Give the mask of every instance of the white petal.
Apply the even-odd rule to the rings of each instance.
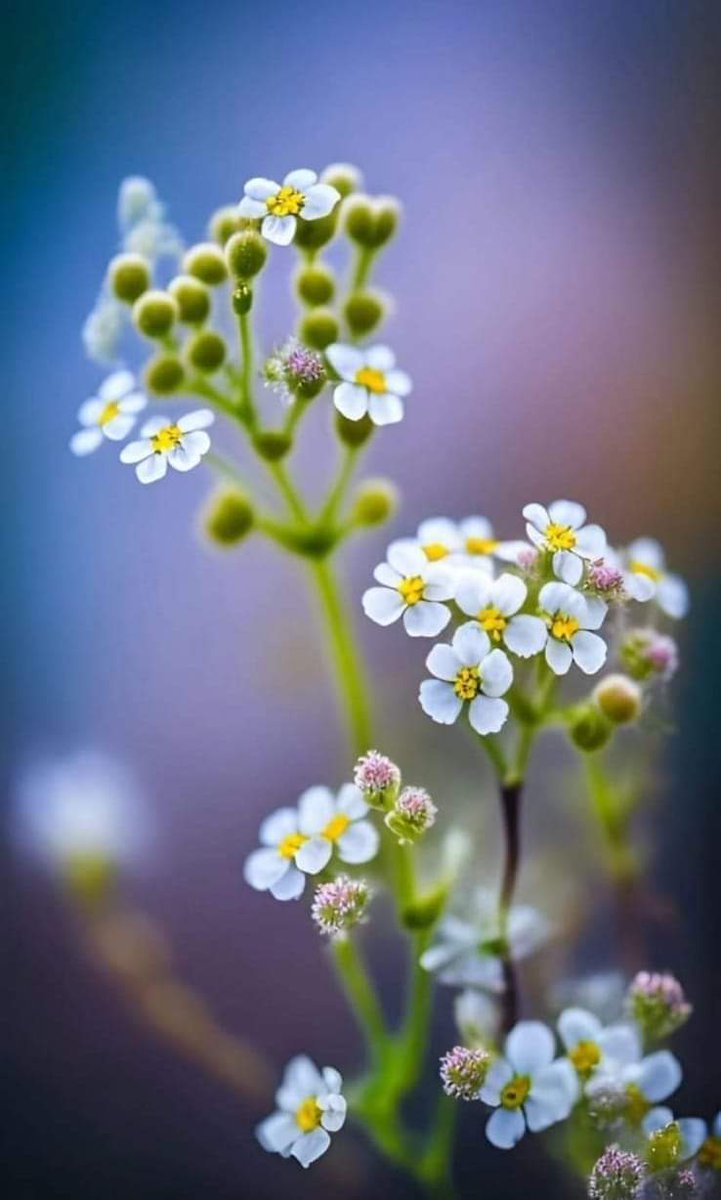
[[[328,864],[333,852],[333,846],[329,840],[321,836],[310,838],[295,854],[295,863],[299,870],[312,875],[318,874]]]
[[[386,383],[388,391],[394,395],[403,398],[410,394],[412,390],[412,382],[411,378],[405,371],[398,369],[392,369],[386,373]]]
[[[639,602],[646,602],[655,596],[657,589],[656,582],[645,575],[633,571],[629,571],[624,574],[624,588],[632,598]]]
[[[659,1130],[663,1129],[674,1121],[674,1115],[670,1107],[658,1106],[650,1110],[642,1120],[642,1127],[645,1133],[649,1135]]]
[[[499,732],[505,723],[509,711],[508,704],[502,699],[491,698],[484,695],[478,695],[469,705],[469,722],[476,732],[484,736],[488,734]]]
[[[140,462],[136,467],[136,475],[139,481],[145,484],[151,483],[159,480],[165,477],[167,470],[168,463],[165,455],[153,453],[147,458]]]
[[[369,807],[365,800],[361,791],[352,782],[343,785],[339,791],[336,803],[336,811],[341,812],[354,820],[364,815],[369,811]]]
[[[371,393],[368,403],[368,414],[375,425],[381,427],[400,422],[404,414],[404,406],[402,400],[398,397],[389,393],[379,395]]]
[[[550,1028],[538,1021],[520,1021],[507,1036],[505,1044],[505,1057],[518,1073],[532,1075],[552,1062],[555,1050],[555,1040]]]
[[[553,556],[553,570],[557,577],[570,585],[576,585],[580,581],[583,570],[583,565],[581,559],[574,553],[567,551],[557,551]]]
[[[571,1006],[562,1012],[558,1021],[558,1032],[566,1049],[573,1049],[580,1041],[590,1041],[597,1042],[602,1029],[600,1020],[593,1014],[583,1009]]]
[[[494,1107],[499,1104],[502,1089],[511,1079],[514,1073],[512,1067],[504,1059],[500,1058],[493,1062],[487,1074],[485,1082],[480,1092],[480,1099],[485,1103]]]
[[[516,1145],[523,1137],[526,1129],[525,1119],[520,1109],[510,1110],[499,1107],[491,1116],[486,1126],[486,1135],[491,1144],[500,1149],[509,1149]]]
[[[246,196],[242,198],[239,204],[238,209],[239,216],[246,219],[263,219],[268,213],[267,205],[263,201],[259,201]]]
[[[533,1091],[526,1101],[525,1108],[529,1129],[533,1132],[541,1132],[567,1116],[571,1106],[570,1102],[558,1088],[545,1088],[534,1086]]]
[[[462,709],[462,702],[450,684],[435,680],[425,680],[420,684],[419,699],[423,711],[437,723],[449,725],[454,723]]]
[[[582,505],[575,502],[564,500],[559,500],[552,503],[549,507],[549,515],[552,523],[568,526],[575,530],[580,528],[586,520],[586,510]]]
[[[292,1154],[302,1166],[307,1168],[327,1151],[331,1140],[327,1131],[320,1127],[311,1132],[303,1134],[293,1145]]]
[[[465,666],[477,666],[488,654],[491,647],[490,641],[486,633],[474,622],[468,622],[459,627],[453,638],[452,646],[461,663]]]
[[[344,1097],[337,1095],[333,1095],[328,1098],[319,1098],[318,1103],[323,1110],[322,1124],[324,1128],[330,1132],[337,1132],[342,1128],[345,1122],[347,1110],[347,1105]]]
[[[630,562],[639,562],[649,567],[653,570],[663,572],[665,568],[665,556],[662,546],[657,540],[652,538],[643,537],[635,540],[627,547],[627,555]]]
[[[245,881],[253,888],[260,891],[265,891],[278,882],[289,868],[289,862],[281,857],[276,850],[269,848],[264,848],[255,851],[248,857],[244,865],[243,872]]]
[[[434,646],[426,659],[426,665],[430,672],[438,679],[450,682],[454,680],[462,664],[452,647],[446,644],[442,643]]]
[[[267,1151],[281,1154],[289,1148],[298,1137],[298,1127],[294,1118],[287,1113],[278,1112],[267,1118],[256,1127],[256,1136],[262,1147]]]
[[[456,589],[455,599],[462,611],[468,616],[477,617],[483,608],[490,607],[492,591],[492,580],[475,571],[471,574],[470,572],[463,575]]]
[[[553,614],[557,612],[570,612],[569,605],[574,604],[574,598],[579,596],[571,587],[564,583],[558,582],[549,582],[542,587],[539,594],[539,605],[546,612]]]
[[[98,396],[106,403],[119,401],[135,388],[135,380],[133,374],[126,370],[120,370],[107,377],[99,389]]]
[[[300,213],[303,219],[312,220],[324,217],[330,214],[340,200],[340,193],[332,186],[321,183],[313,185],[306,193],[306,199]]]
[[[694,1156],[701,1147],[707,1136],[707,1126],[705,1121],[699,1118],[681,1118],[677,1121],[682,1137],[682,1157],[684,1161]]]
[[[110,441],[122,441],[131,431],[135,423],[135,417],[131,414],[126,414],[121,412],[114,418],[103,426],[102,432]]]
[[[134,391],[118,402],[119,410],[124,413],[136,414],[145,409],[148,403],[147,398],[142,392]]]
[[[322,1071],[323,1082],[330,1093],[338,1094],[342,1091],[343,1081],[342,1077],[339,1071],[332,1067],[324,1067]]]
[[[582,630],[572,637],[571,646],[573,658],[577,666],[587,675],[594,674],[602,668],[607,656],[607,646],[601,637],[594,633]]]
[[[606,551],[607,543],[605,531],[598,524],[591,524],[578,531],[576,542],[576,552],[586,558],[595,560],[603,557]]]
[[[542,533],[551,522],[549,514],[541,504],[533,503],[523,507],[522,514],[526,521],[530,523],[537,530]]]
[[[323,1089],[323,1078],[311,1058],[304,1053],[296,1056],[287,1063],[283,1078],[283,1089],[286,1093],[287,1101],[295,1108],[304,1099],[311,1095],[318,1095]]]
[[[296,218],[292,216],[285,216],[281,217],[269,214],[262,221],[261,232],[264,237],[275,245],[286,246],[292,242],[296,227]]]
[[[106,406],[104,402],[96,398],[92,398],[85,401],[81,406],[77,413],[78,421],[85,426],[96,425],[102,416]]]
[[[504,616],[508,617],[516,613],[521,607],[527,597],[527,588],[524,582],[518,576],[503,572],[495,581],[492,587],[493,603]]]
[[[156,434],[162,429],[168,426],[171,422],[166,416],[157,415],[150,418],[144,422],[140,429],[140,434],[142,438],[150,438]]]
[[[191,452],[184,444],[180,444],[169,451],[167,457],[169,465],[175,470],[182,472],[186,472],[198,466],[201,461],[200,455]],[[200,433],[195,436],[201,437]]]
[[[387,372],[395,367],[395,356],[392,350],[388,346],[382,345],[375,345],[363,351],[366,365],[371,368],[383,372]]]
[[[570,646],[549,636],[545,649],[545,657],[548,665],[555,674],[559,676],[565,675],[570,668],[573,658],[573,653]]]
[[[623,1066],[640,1061],[642,1048],[639,1034],[637,1028],[629,1024],[619,1023],[602,1030],[596,1039],[606,1058],[611,1060],[615,1063]]]
[[[185,434],[198,430],[203,430],[209,427],[214,423],[215,419],[214,413],[208,409],[200,409],[185,415],[177,421],[178,428]]]
[[[343,378],[353,381],[357,372],[364,366],[364,358],[362,353],[355,347],[340,343],[333,343],[325,349],[325,356],[337,374]]]
[[[653,1103],[664,1100],[678,1088],[682,1078],[682,1069],[676,1057],[668,1051],[662,1050],[650,1055],[644,1059],[640,1065],[637,1077],[638,1086],[646,1097]]]
[[[269,890],[274,898],[283,902],[300,899],[305,887],[305,875],[292,864],[287,871],[276,884],[272,885]]]
[[[569,1113],[571,1108],[580,1097],[581,1089],[576,1070],[567,1058],[563,1057],[554,1061],[549,1065],[540,1069],[535,1075],[533,1090],[542,1091],[549,1095],[553,1092],[557,1097],[557,1119],[564,1119]]]
[[[188,455],[200,458],[210,449],[211,442],[209,435],[202,429],[185,434],[182,441],[182,446]]]
[[[316,184],[318,178],[317,173],[309,169],[304,169],[295,169],[285,175],[283,181],[283,185],[305,193],[311,187]]]
[[[511,619],[503,634],[504,641],[508,649],[520,657],[527,658],[539,653],[544,647],[548,638],[548,631],[542,619],[530,615],[520,614]]]
[[[533,551],[533,547],[521,540],[502,541],[493,552],[496,558],[512,564],[519,565],[521,561],[521,556],[527,553]]]
[[[427,600],[447,600],[454,597],[458,580],[453,570],[446,568],[442,562],[428,564],[425,572],[427,581],[424,595]]]
[[[121,462],[128,464],[136,463],[146,458],[153,453],[151,442],[146,438],[129,443],[121,450],[119,457]]]
[[[334,389],[333,398],[336,409],[349,420],[358,420],[365,416],[368,410],[369,399],[367,389],[359,385],[350,382],[344,381]]]
[[[525,527],[526,535],[529,541],[538,549],[544,549],[546,544],[545,535],[541,532],[532,523],[527,523]]]
[[[499,649],[494,649],[482,660],[481,667],[482,690],[486,696],[494,698],[502,696],[511,686],[513,679],[513,669],[507,656]]]
[[[276,846],[286,837],[298,831],[298,818],[297,809],[286,806],[273,812],[261,822],[259,833],[259,841],[265,846]]]
[[[444,605],[437,602],[421,601],[416,604],[407,608],[403,615],[403,621],[406,632],[413,637],[435,637],[445,628],[449,621],[451,616],[450,610]]]
[[[418,574],[425,578],[428,566],[425,555],[414,540],[409,538],[395,540],[388,546],[387,559],[391,566],[403,576],[412,576]]]
[[[392,589],[396,589],[403,576],[387,563],[381,563],[373,570],[373,576],[377,582]]]
[[[72,437],[69,444],[71,452],[76,456],[81,457],[91,453],[97,449],[101,444],[103,440],[103,436],[102,432],[99,428],[95,427],[78,430]]]
[[[586,617],[584,621],[584,629],[597,630],[602,626],[608,611],[608,605],[598,597],[590,596],[585,599],[586,609]]]
[[[330,789],[323,786],[315,786],[305,790],[299,798],[298,805],[298,830],[305,835],[314,835],[320,833],[332,818],[336,811],[335,799]]]
[[[338,841],[338,853],[342,861],[351,864],[359,864],[368,862],[376,856],[379,844],[379,835],[377,829],[368,821],[359,821],[350,825]]]
[[[678,575],[668,575],[659,581],[656,593],[656,599],[659,606],[665,614],[673,619],[681,619],[687,614],[689,607],[689,595],[687,585]]]
[[[389,625],[398,619],[405,608],[405,602],[398,592],[385,587],[374,587],[369,589],[363,594],[362,603],[364,611],[369,618],[382,626]]]

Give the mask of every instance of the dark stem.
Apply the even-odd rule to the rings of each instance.
[[[502,1010],[503,1030],[507,1033],[516,1024],[518,1016],[518,981],[509,938],[509,915],[515,891],[520,861],[520,826],[522,782],[501,784],[500,792],[505,844],[505,856],[504,869],[499,898],[499,933],[502,944],[502,960],[504,983]]]

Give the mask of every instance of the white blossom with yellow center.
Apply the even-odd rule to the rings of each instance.
[[[451,644],[434,645],[425,663],[435,679],[422,681],[419,698],[423,711],[438,723],[453,724],[467,703],[469,724],[480,735],[496,733],[504,726],[509,711],[507,702],[500,698],[510,687],[513,680],[513,669],[506,655],[500,649],[492,649],[490,639],[476,622],[468,622],[456,631]]]
[[[378,565],[374,571],[374,577],[381,586],[368,589],[361,599],[366,616],[385,627],[402,617],[406,632],[411,636],[435,637],[444,629],[450,619],[450,610],[443,602],[454,596],[455,581],[451,573],[443,569],[442,564],[430,563],[413,539],[401,539],[389,544],[386,562]]]
[[[542,587],[539,596],[539,607],[547,628],[547,640],[545,646],[545,658],[552,671],[557,675],[565,675],[573,662],[586,674],[595,674],[604,664],[607,654],[606,643],[594,631],[601,627],[607,612],[607,604],[596,597],[585,597],[565,583],[551,582]]]
[[[481,1100],[495,1109],[486,1126],[486,1137],[498,1149],[510,1149],[520,1141],[526,1131],[539,1132],[568,1117],[580,1094],[578,1080],[567,1059],[555,1059],[555,1041],[552,1031],[540,1021],[521,1021],[511,1030],[505,1041],[503,1053],[492,1064],[480,1094]]]
[[[475,619],[495,645],[503,644],[512,652],[523,658],[531,657],[544,649],[547,639],[547,629],[542,619],[534,615],[518,613],[527,599],[527,587],[521,578],[506,572],[494,581],[478,572],[466,574],[459,583],[456,593],[456,602],[465,614]]]
[[[120,459],[123,463],[136,464],[136,476],[141,483],[147,484],[163,478],[167,472],[168,464],[177,471],[186,472],[199,465],[203,457],[210,448],[210,437],[204,430],[214,422],[214,414],[209,410],[197,410],[174,421],[157,415],[144,424],[140,431],[141,439],[127,444],[121,452]]]
[[[395,356],[390,348],[381,344],[363,349],[340,343],[332,343],[325,351],[328,362],[342,381],[334,388],[334,404],[338,411],[349,420],[356,421],[367,415],[375,425],[381,426],[400,422],[404,413],[403,399],[413,390],[409,374],[395,367]]]
[[[639,1062],[642,1051],[639,1033],[635,1025],[627,1022],[621,1022],[605,1027],[596,1015],[579,1007],[568,1007],[561,1013],[558,1022],[558,1031],[567,1056],[584,1086],[596,1073],[605,1069],[609,1063],[622,1065]]]
[[[606,534],[600,526],[586,523],[586,510],[581,504],[565,500],[558,500],[551,504],[548,509],[537,503],[526,505],[523,510],[528,538],[537,549],[551,553],[554,572],[558,578],[571,585],[576,585],[582,578],[584,561],[593,561],[603,557],[606,549]]]
[[[240,217],[261,220],[261,233],[268,240],[277,245],[285,246],[291,243],[295,234],[298,217],[310,221],[329,215],[342,197],[336,188],[324,183],[319,183],[317,173],[308,169],[297,169],[286,175],[281,184],[267,178],[255,177],[244,184],[244,195],[239,206]]]
[[[519,551],[528,546],[523,541],[503,542],[495,536],[490,520],[481,516],[472,516],[456,522],[442,516],[424,520],[418,528],[416,540],[430,562],[442,561],[444,566],[455,570],[478,569],[488,574],[493,574],[493,559],[516,563]]]
[[[681,577],[667,571],[664,551],[660,543],[653,538],[643,537],[632,542],[621,556],[626,588],[635,600],[645,600],[653,598],[663,612],[672,619],[680,619],[687,615],[689,604],[688,586]]]
[[[297,865],[298,854],[309,839],[308,835],[301,832],[299,810],[288,806],[275,811],[262,822],[259,832],[260,848],[249,855],[244,866],[244,878],[249,885],[259,891],[269,891],[277,899],[283,901],[297,899],[302,895],[305,885],[305,875]]]
[[[298,801],[298,828],[304,840],[295,857],[295,864],[302,871],[313,876],[324,869],[334,855],[347,864],[366,863],[376,856],[379,844],[379,835],[375,826],[366,818],[369,808],[360,790],[352,782],[342,786],[336,795],[328,787],[316,786],[305,791]]]
[[[341,1130],[346,1118],[346,1101],[342,1094],[343,1078],[335,1068],[325,1067],[320,1071],[307,1056],[301,1055],[291,1060],[286,1067],[281,1085],[276,1094],[277,1111],[263,1121],[256,1129],[256,1135],[262,1147],[269,1152],[279,1154],[284,1157],[293,1157],[306,1168],[325,1153],[331,1142],[330,1134]]]
[[[82,428],[72,436],[69,449],[77,456],[85,456],[95,451],[106,438],[112,441],[121,441],[130,433],[136,421],[137,414],[144,409],[147,403],[147,397],[138,390],[133,374],[125,369],[113,373],[103,382],[96,396],[86,401],[79,410],[78,419]]]

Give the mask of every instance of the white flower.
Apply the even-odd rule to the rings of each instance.
[[[640,1048],[634,1058],[623,1061],[617,1058],[607,1058],[600,1069],[596,1072],[586,1091],[589,1096],[606,1089],[622,1090],[626,1097],[625,1116],[631,1126],[639,1126],[652,1107],[667,1099],[680,1085],[682,1078],[682,1069],[676,1057],[667,1050],[658,1051],[642,1058]]]
[[[458,522],[442,517],[425,519],[419,527],[416,535],[417,541],[429,561],[444,561],[444,565],[455,568],[479,568],[489,574],[493,572],[493,557],[509,562],[517,562],[518,551],[527,546],[525,542],[502,542],[495,537],[491,524],[486,517],[472,516]]]
[[[334,404],[338,411],[349,420],[356,421],[367,415],[375,425],[381,426],[399,422],[404,414],[403,398],[410,394],[413,385],[407,373],[395,367],[395,356],[389,347],[378,345],[362,349],[339,343],[333,343],[327,347],[325,354],[333,369],[343,381],[334,388]]]
[[[444,629],[450,619],[450,610],[440,602],[452,598],[454,591],[454,583],[449,573],[427,561],[425,556],[412,539],[400,539],[390,544],[387,553],[387,561],[374,569],[374,577],[381,586],[368,589],[361,599],[366,616],[382,626],[390,625],[402,616],[405,629],[410,636],[435,637]]]
[[[326,866],[335,851],[342,862],[353,864],[367,863],[377,854],[380,836],[374,825],[365,818],[370,809],[360,791],[352,782],[342,786],[336,796],[330,789],[320,786],[310,788],[301,795],[298,804],[299,830],[304,842],[296,854],[296,864],[303,872],[315,875]]]
[[[305,876],[296,864],[297,855],[309,838],[300,832],[300,820],[298,810],[290,807],[284,807],[273,813],[262,822],[259,832],[261,848],[251,853],[244,865],[244,878],[249,885],[259,891],[269,891],[278,900],[298,899],[305,889]]]
[[[147,484],[163,478],[166,474],[168,463],[177,471],[186,472],[197,466],[210,447],[210,437],[204,430],[214,422],[214,414],[209,410],[197,410],[182,417],[175,422],[169,422],[167,418],[156,416],[147,421],[140,430],[141,439],[127,444],[121,452],[120,459],[123,463],[136,464],[136,475],[140,482]]]
[[[331,1142],[330,1134],[339,1131],[345,1122],[346,1102],[342,1094],[342,1077],[336,1069],[327,1066],[319,1071],[307,1056],[298,1056],[290,1061],[286,1067],[282,1083],[276,1094],[277,1111],[261,1123],[256,1130],[258,1141],[265,1150],[287,1157],[294,1156],[303,1167],[307,1167],[326,1152]]]
[[[250,179],[244,186],[244,196],[240,202],[239,209],[240,216],[253,219],[262,219],[261,232],[266,239],[278,245],[284,246],[290,244],[295,234],[298,216],[308,221],[328,216],[341,198],[337,189],[327,184],[317,182],[317,173],[307,169],[297,169],[285,176],[282,185],[269,179],[257,177]]]
[[[573,661],[586,674],[593,674],[600,670],[606,660],[607,648],[602,638],[592,631],[601,627],[607,611],[606,603],[595,597],[585,597],[564,582],[550,582],[542,588],[539,595],[539,606],[542,611],[548,631],[548,638],[545,649],[546,661],[556,675],[566,675]]]
[[[432,944],[423,954],[420,961],[424,969],[437,975],[440,982],[450,986],[481,988],[496,992],[501,991],[504,985],[502,961],[500,957],[500,934],[496,896],[485,889],[479,889],[474,893],[473,912],[465,919],[452,914],[445,916],[438,925]],[[508,919],[507,940],[514,962],[527,957],[548,939],[550,926],[546,918],[533,907],[526,905],[512,905]]]
[[[562,1012],[558,1021],[558,1032],[569,1059],[581,1079],[585,1082],[598,1071],[603,1071],[608,1063],[617,1064],[632,1064],[640,1059],[642,1050],[639,1032],[633,1024],[619,1022],[605,1027],[597,1016],[579,1007],[569,1007]]]
[[[460,581],[456,591],[456,601],[463,612],[475,619],[494,643],[503,642],[510,651],[524,658],[537,654],[544,649],[547,639],[546,625],[539,617],[525,614],[517,615],[527,598],[527,586],[518,576],[506,572],[494,581],[479,573],[465,575]]]
[[[628,546],[622,558],[627,589],[634,599],[645,600],[653,597],[663,612],[672,619],[681,619],[687,614],[689,606],[688,586],[680,576],[669,573],[666,568],[664,551],[659,542],[654,539],[644,537],[636,540]]]
[[[646,1155],[652,1168],[663,1170],[686,1162],[695,1156],[702,1147],[707,1137],[707,1123],[701,1118],[675,1118],[671,1109],[665,1106],[658,1106],[651,1109],[642,1121],[642,1127],[649,1140],[646,1149]]]
[[[603,557],[606,547],[606,534],[599,525],[585,525],[586,512],[582,505],[570,501],[558,500],[551,504],[548,510],[538,503],[526,505],[523,510],[528,538],[537,548],[552,553],[554,573],[566,583],[574,585],[580,581],[583,571],[583,560],[595,560]]]
[[[85,320],[82,330],[82,340],[88,357],[99,364],[110,365],[117,362],[122,334],[128,323],[128,309],[121,302],[110,296],[103,290],[98,298],[94,307]]]
[[[419,698],[423,711],[438,723],[453,724],[463,709],[464,703],[468,703],[468,719],[473,729],[481,735],[497,733],[505,723],[509,711],[507,702],[499,698],[510,688],[513,678],[513,669],[506,655],[500,649],[493,649],[486,633],[475,622],[468,622],[457,630],[450,645],[440,644],[433,647],[426,661],[427,666],[436,679],[422,681]]]
[[[83,428],[74,434],[70,442],[70,449],[76,456],[83,456],[93,452],[102,444],[104,437],[114,441],[123,440],[130,432],[135,424],[136,416],[147,404],[146,396],[136,388],[135,379],[131,372],[124,370],[112,373],[100,387],[97,396],[85,401],[78,413],[78,419]]]
[[[503,1057],[496,1059],[491,1067],[480,1095],[483,1101],[496,1109],[486,1125],[486,1136],[493,1145],[501,1149],[509,1149],[519,1142],[528,1128],[532,1132],[541,1131],[568,1117],[579,1095],[578,1083],[568,1061],[564,1059],[554,1060],[555,1040],[550,1029],[538,1021],[523,1021],[518,1023],[506,1038]]]
[[[166,218],[166,206],[160,201],[153,183],[142,176],[126,177],[121,184],[118,197],[118,222],[123,234],[122,245],[125,252],[140,254],[152,266],[161,256],[179,258],[183,251],[183,243],[177,229]]]
[[[454,1018],[463,1044],[472,1048],[492,1045],[498,1040],[500,1017],[498,1002],[489,995],[474,988],[467,988],[455,996],[454,1003]]]

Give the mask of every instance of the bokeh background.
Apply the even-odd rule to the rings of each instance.
[[[115,197],[121,176],[150,175],[188,241],[200,236],[212,208],[238,198],[245,177],[344,159],[361,164],[370,190],[402,196],[407,220],[379,275],[398,300],[388,336],[417,383],[405,423],[376,439],[371,468],[398,481],[404,504],[392,532],[412,531],[425,514],[486,512],[512,537],[523,502],[565,494],[581,499],[619,542],[641,532],[660,536],[693,590],[693,614],[683,634],[684,668],[676,689],[679,729],[664,747],[653,741],[659,802],[647,831],[655,888],[671,902],[672,918],[649,929],[649,965],[681,972],[698,1009],[680,1044],[690,1074],[681,1097],[686,1111],[710,1113],[718,1107],[720,965],[715,915],[719,904],[718,695],[718,421],[719,7],[713,3],[508,0],[242,4],[123,0],[122,4],[28,2],[7,7],[7,243],[5,247],[5,506],[9,691],[4,713],[7,780],[39,756],[96,746],[132,766],[145,796],[155,836],[128,884],[134,902],[166,926],[184,977],[205,993],[222,1022],[261,1046],[277,1067],[301,1048],[350,1072],[359,1061],[358,1041],[301,906],[280,906],[242,886],[239,864],[253,845],[259,817],[314,782],[340,783],[350,770],[300,570],[258,542],[229,558],[207,552],[194,530],[208,483],[201,471],[146,490],[106,452],[75,462],[66,449],[77,407],[100,378],[81,350],[79,332],[115,243]],[[5,1194],[15,1200],[58,1197],[221,1198],[336,1195],[335,1184],[263,1156],[251,1133],[261,1113],[155,1041],[80,949],[76,926],[50,879],[10,849],[6,993],[9,1015],[3,1057]],[[453,811],[473,782],[464,740],[425,722],[414,703],[423,655],[396,631],[384,631],[359,622],[378,697],[380,740]],[[575,807],[540,786],[528,817],[530,846],[588,870],[570,893],[547,881],[550,906],[580,895],[593,910],[572,969],[613,966],[608,892],[593,862],[592,840]],[[555,1197],[579,1195],[536,1144],[505,1157],[485,1146],[480,1118],[466,1113],[457,1168],[469,1196],[482,1188],[499,1200],[545,1189]],[[358,543],[346,563],[354,605],[387,540],[383,532]],[[416,1194],[401,1179],[361,1155],[362,1194],[399,1198]],[[306,479],[326,470],[329,447],[319,420],[304,441],[299,457]],[[396,971],[392,933],[378,931],[375,957],[392,996]],[[268,338],[282,334],[287,305],[264,314]],[[451,1040],[448,996],[439,1005],[439,1046]],[[494,868],[495,815],[488,809],[487,863]],[[540,875],[531,867],[521,890],[528,897]]]

